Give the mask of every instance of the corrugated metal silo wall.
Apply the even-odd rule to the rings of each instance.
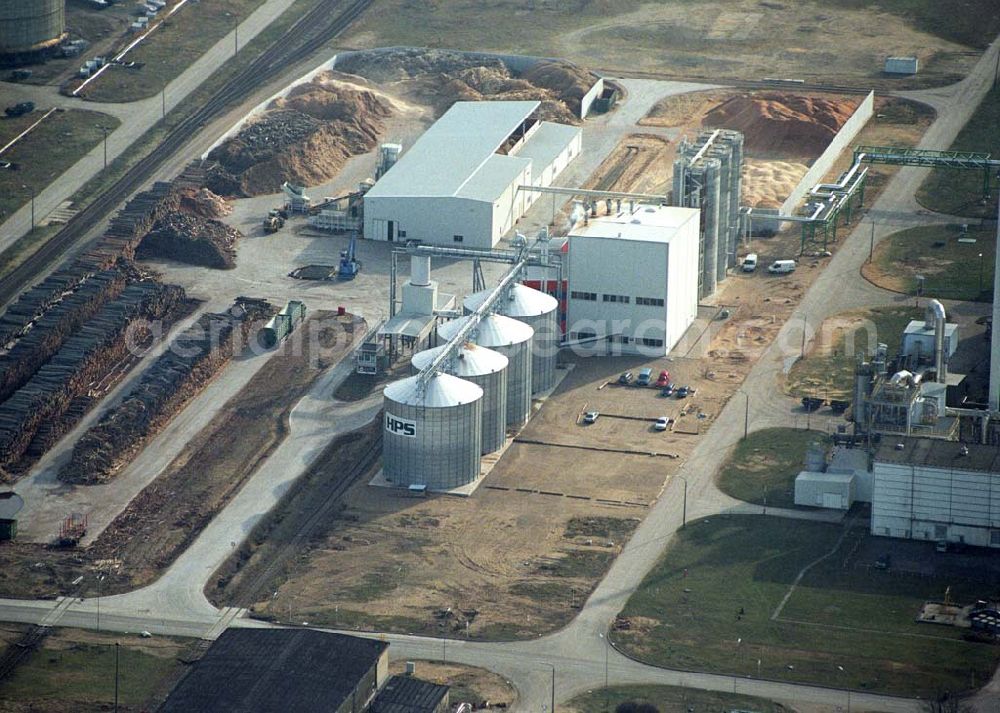
[[[0,53],[6,54],[33,51],[60,40],[65,28],[65,0],[0,0]]]
[[[398,485],[426,485],[429,489],[442,490],[462,486],[476,479],[480,473],[482,397],[466,404],[438,408],[404,404],[385,397],[384,404],[385,414],[414,423],[415,434],[411,436],[384,428],[383,437],[383,473],[386,479]]]

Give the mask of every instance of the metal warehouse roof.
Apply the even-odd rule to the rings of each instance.
[[[581,131],[580,127],[549,122],[541,122],[539,126],[519,148],[512,154],[519,157],[532,159],[534,167],[539,171],[551,165],[566,147]]]
[[[900,464],[909,466],[987,472],[1000,474],[1000,447],[971,443],[961,443],[936,439],[884,435],[875,457],[876,462]],[[897,451],[896,444],[902,444],[903,448]]]
[[[396,675],[389,679],[372,702],[370,708],[371,713],[435,713],[441,703],[449,691],[449,686],[424,681],[410,676]]]
[[[481,168],[463,185],[456,195],[477,200],[492,202],[501,195],[504,190],[514,182],[531,163],[529,159],[498,154],[494,154],[488,158]]]
[[[616,215],[602,216],[590,219],[589,225],[576,227],[570,234],[571,239],[579,237],[613,238],[632,241],[669,243],[681,227],[692,220],[698,221],[700,212],[696,209],[667,206],[653,206],[640,204],[631,212],[624,210]]]
[[[323,710],[339,710],[388,646],[387,642],[311,630],[230,628],[225,631],[173,690],[159,711],[163,713],[214,713],[219,711],[305,713]]]
[[[383,197],[451,197],[459,194],[463,187],[497,151],[505,141],[541,104],[537,101],[486,101],[482,102],[457,102],[427,130],[384,176],[366,193],[366,199]]]

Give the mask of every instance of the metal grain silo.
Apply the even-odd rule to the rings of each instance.
[[[58,44],[63,37],[65,30],[65,0],[0,0],[0,55],[26,55]]]
[[[491,314],[481,320],[471,341],[500,353],[507,357],[509,361],[507,372],[507,426],[517,428],[525,423],[530,413],[531,403],[531,360],[530,349],[533,329],[525,323],[504,316]],[[466,316],[439,325],[438,334],[441,339],[450,341],[471,317]]]
[[[384,390],[383,474],[388,481],[400,486],[423,485],[432,490],[445,490],[465,485],[475,480],[480,474],[482,402],[483,390],[471,382],[446,374],[437,374],[430,378],[424,388],[420,388],[419,377],[414,376],[389,384]]]
[[[482,409],[482,426],[481,451],[484,455],[498,450],[503,446],[506,435],[507,375],[509,360],[498,352],[470,343],[458,349],[454,359],[447,364],[445,372],[475,384],[483,390]],[[445,347],[444,345],[414,354],[411,360],[412,367],[419,371],[429,366]]]
[[[560,336],[558,321],[558,301],[548,294],[520,284],[514,284],[507,296],[500,298],[495,305],[495,312],[525,323],[532,327],[534,331],[531,347],[532,377],[532,393],[537,394],[550,389],[554,385]],[[467,313],[475,312],[492,291],[487,290],[472,295],[466,298],[463,304]]]

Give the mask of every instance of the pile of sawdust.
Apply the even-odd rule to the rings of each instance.
[[[398,83],[403,93],[411,93],[432,106],[437,114],[444,113],[455,101],[504,101],[536,100],[541,102],[539,115],[542,119],[578,125],[581,100],[597,79],[595,75],[580,67],[562,61],[540,61],[522,73],[515,72],[500,59],[451,51],[415,49],[400,49],[362,53],[349,57],[336,65],[339,71],[357,75],[378,83]]]
[[[235,136],[212,151],[208,158],[219,163],[209,171],[208,185],[213,191],[224,195],[242,197],[278,192],[285,181],[300,185],[316,185],[335,177],[349,157],[370,151],[378,141],[386,118],[393,112],[389,102],[371,91],[352,88],[342,83],[329,82],[322,77],[293,89],[287,97],[276,99],[260,117],[249,123]]]
[[[707,128],[723,128],[739,130],[744,133],[747,151],[766,154],[779,154],[785,156],[819,156],[855,110],[858,101],[851,99],[837,99],[778,93],[736,95],[705,114],[702,125]]]
[[[208,189],[204,187],[200,189],[187,188],[179,190],[179,203],[178,210],[208,220],[219,220],[232,212],[232,207],[225,200]]]
[[[789,195],[808,170],[804,163],[747,159],[743,167],[743,191],[742,204],[752,207],[771,208],[780,207],[782,203]]]

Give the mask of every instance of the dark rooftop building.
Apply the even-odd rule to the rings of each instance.
[[[16,537],[17,529],[17,514],[23,506],[23,499],[17,494],[11,491],[0,492],[0,541],[5,540],[12,540]]]
[[[371,639],[310,630],[230,628],[226,630],[174,689],[160,709],[160,713],[361,713],[388,673],[388,643]]]
[[[370,705],[370,713],[446,713],[449,707],[448,686],[424,681],[405,674],[391,677]]]

